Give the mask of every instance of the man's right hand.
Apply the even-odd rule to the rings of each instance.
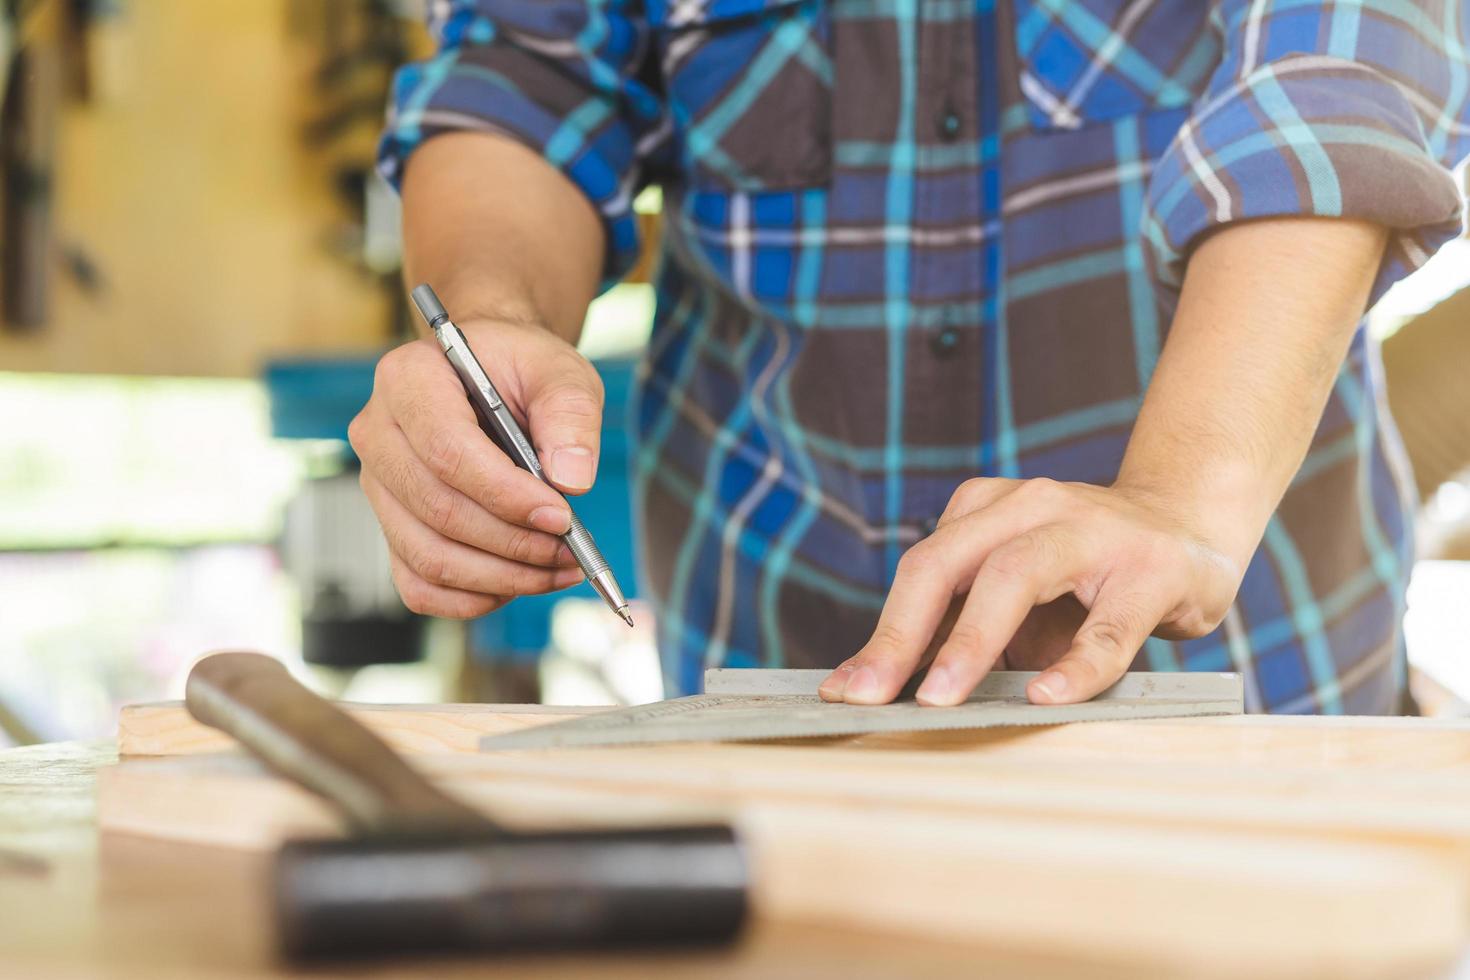
[[[518,595],[544,593],[577,584],[583,577],[559,535],[566,531],[571,511],[556,492],[517,466],[483,432],[454,370],[433,340],[417,340],[393,350],[379,361],[371,399],[349,427],[349,440],[362,461],[361,484],[381,524],[390,549],[394,582],[405,604],[414,612],[460,619],[483,615]],[[457,323],[509,407],[525,424],[547,475],[564,493],[579,494],[591,487],[596,469],[603,398],[601,381],[592,365],[564,340],[536,324],[479,319]]]

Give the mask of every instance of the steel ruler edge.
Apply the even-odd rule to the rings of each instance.
[[[1037,672],[996,671],[989,674],[965,703],[949,708],[924,707],[909,699],[873,706],[822,703],[816,696],[817,686],[831,671],[786,669],[715,669],[706,672],[706,694],[615,709],[482,738],[481,750],[636,745],[694,741],[740,741],[851,735],[883,732],[926,731],[1057,724],[1074,722],[1189,717],[1240,714],[1243,709],[1243,685],[1237,673],[1131,672],[1093,700],[1071,705],[1033,705],[1025,700],[1025,686]]]
[[[1094,698],[1093,702],[1122,699],[1155,698],[1207,701],[1238,700],[1243,704],[1243,685],[1239,674],[1212,672],[1149,672],[1131,671],[1111,687]],[[820,685],[832,672],[827,669],[716,668],[705,671],[704,694],[816,696]],[[968,700],[1024,697],[1026,685],[1039,671],[992,671],[984,677]],[[912,691],[907,688],[899,697],[912,696]]]

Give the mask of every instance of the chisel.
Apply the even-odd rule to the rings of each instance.
[[[281,947],[290,958],[359,957],[389,952],[585,948],[590,946],[679,945],[728,942],[738,934],[747,913],[747,870],[743,850],[730,827],[717,825],[545,833],[508,832],[434,786],[355,719],[295,681],[280,662],[259,654],[221,652],[198,662],[186,684],[186,706],[196,720],[232,735],[270,768],[322,796],[338,809],[357,833],[346,839],[287,841],[276,857],[274,871],[275,910]]]

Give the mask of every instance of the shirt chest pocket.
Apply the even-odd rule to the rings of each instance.
[[[1032,127],[1039,129],[1078,129],[1085,124],[1190,104],[1203,92],[1222,51],[1219,34],[1210,20],[1210,3],[1200,0],[1013,0],[1020,89]]]
[[[656,39],[681,171],[697,187],[753,192],[825,185],[831,176],[833,72],[829,48],[830,25],[825,0],[648,0],[649,21]]]

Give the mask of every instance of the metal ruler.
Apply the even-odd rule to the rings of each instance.
[[[610,745],[634,745],[692,741],[737,741],[1027,725],[1046,725],[1085,721],[1121,720],[1239,714],[1244,709],[1241,677],[1231,673],[1160,673],[1132,672],[1090,702],[1059,706],[1034,705],[1025,700],[1025,686],[1036,672],[991,671],[967,701],[954,707],[923,707],[912,699],[912,685],[892,704],[872,706],[822,702],[816,692],[828,670],[716,669],[705,672],[705,694],[579,716],[563,721],[483,738],[480,748],[490,750]]]

